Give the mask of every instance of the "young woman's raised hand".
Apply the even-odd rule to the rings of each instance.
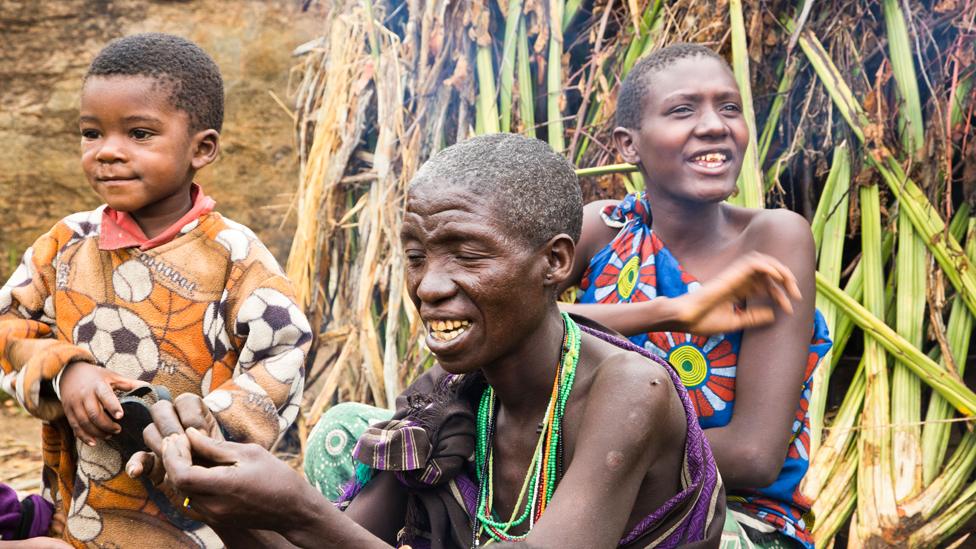
[[[679,311],[680,330],[703,335],[732,332],[770,324],[775,318],[775,308],[789,314],[793,313],[792,300],[798,300],[802,297],[794,275],[784,264],[771,256],[757,252],[752,252],[737,260],[715,277],[702,285],[697,291],[675,298],[675,309]],[[754,300],[752,305],[745,307],[746,300]]]

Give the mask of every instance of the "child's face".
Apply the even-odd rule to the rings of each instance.
[[[641,112],[641,128],[637,130],[618,130],[614,133],[622,154],[628,162],[639,163],[643,166],[648,188],[686,200],[712,202],[724,200],[734,191],[748,141],[748,129],[742,113],[742,102],[734,77],[725,65],[714,59],[699,56],[682,59],[650,75],[652,87],[644,97]]]
[[[171,104],[167,86],[148,76],[96,76],[88,79],[83,89],[79,122],[82,150],[82,167],[91,186],[111,208],[141,217],[164,217],[185,213],[189,199],[189,189],[195,172],[216,158],[218,133],[213,129],[191,134],[189,130],[189,114]]]

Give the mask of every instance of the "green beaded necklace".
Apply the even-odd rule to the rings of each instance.
[[[509,530],[529,521],[529,532],[551,501],[562,460],[562,421],[566,405],[572,388],[579,357],[581,338],[579,327],[566,313],[562,313],[564,328],[564,339],[551,395],[537,444],[511,518],[507,521],[498,520],[492,510],[493,500],[493,449],[492,444],[495,428],[496,411],[494,390],[489,386],[483,392],[479,406],[477,420],[476,460],[479,485],[479,492],[472,546],[479,547],[482,534],[486,532],[494,541],[521,541],[528,535],[508,534]],[[527,496],[529,497],[520,516],[515,516]]]

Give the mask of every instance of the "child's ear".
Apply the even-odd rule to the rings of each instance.
[[[636,164],[640,164],[640,159],[636,141],[636,132],[628,128],[617,126],[612,133],[612,138],[623,160],[629,163]]]
[[[219,132],[213,129],[207,129],[198,132],[192,136],[192,143],[193,157],[191,163],[194,170],[198,170],[206,166],[215,161],[219,153]]]

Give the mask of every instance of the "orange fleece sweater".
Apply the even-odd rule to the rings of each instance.
[[[27,250],[20,266],[0,291],[0,387],[14,395],[30,413],[43,420],[44,494],[67,515],[64,538],[77,547],[219,547],[223,545],[209,528],[182,513],[179,499],[126,476],[119,447],[109,438],[90,448],[73,437],[58,400],[41,393],[42,382],[53,380],[64,366],[73,361],[87,361],[131,377],[167,387],[176,396],[185,392],[201,395],[230,439],[269,447],[297,416],[304,383],[304,361],[311,338],[310,326],[294,300],[291,285],[272,256],[250,229],[211,212],[185,225],[176,239],[145,252],[136,247],[104,251],[98,247],[102,208],[64,218]]]

